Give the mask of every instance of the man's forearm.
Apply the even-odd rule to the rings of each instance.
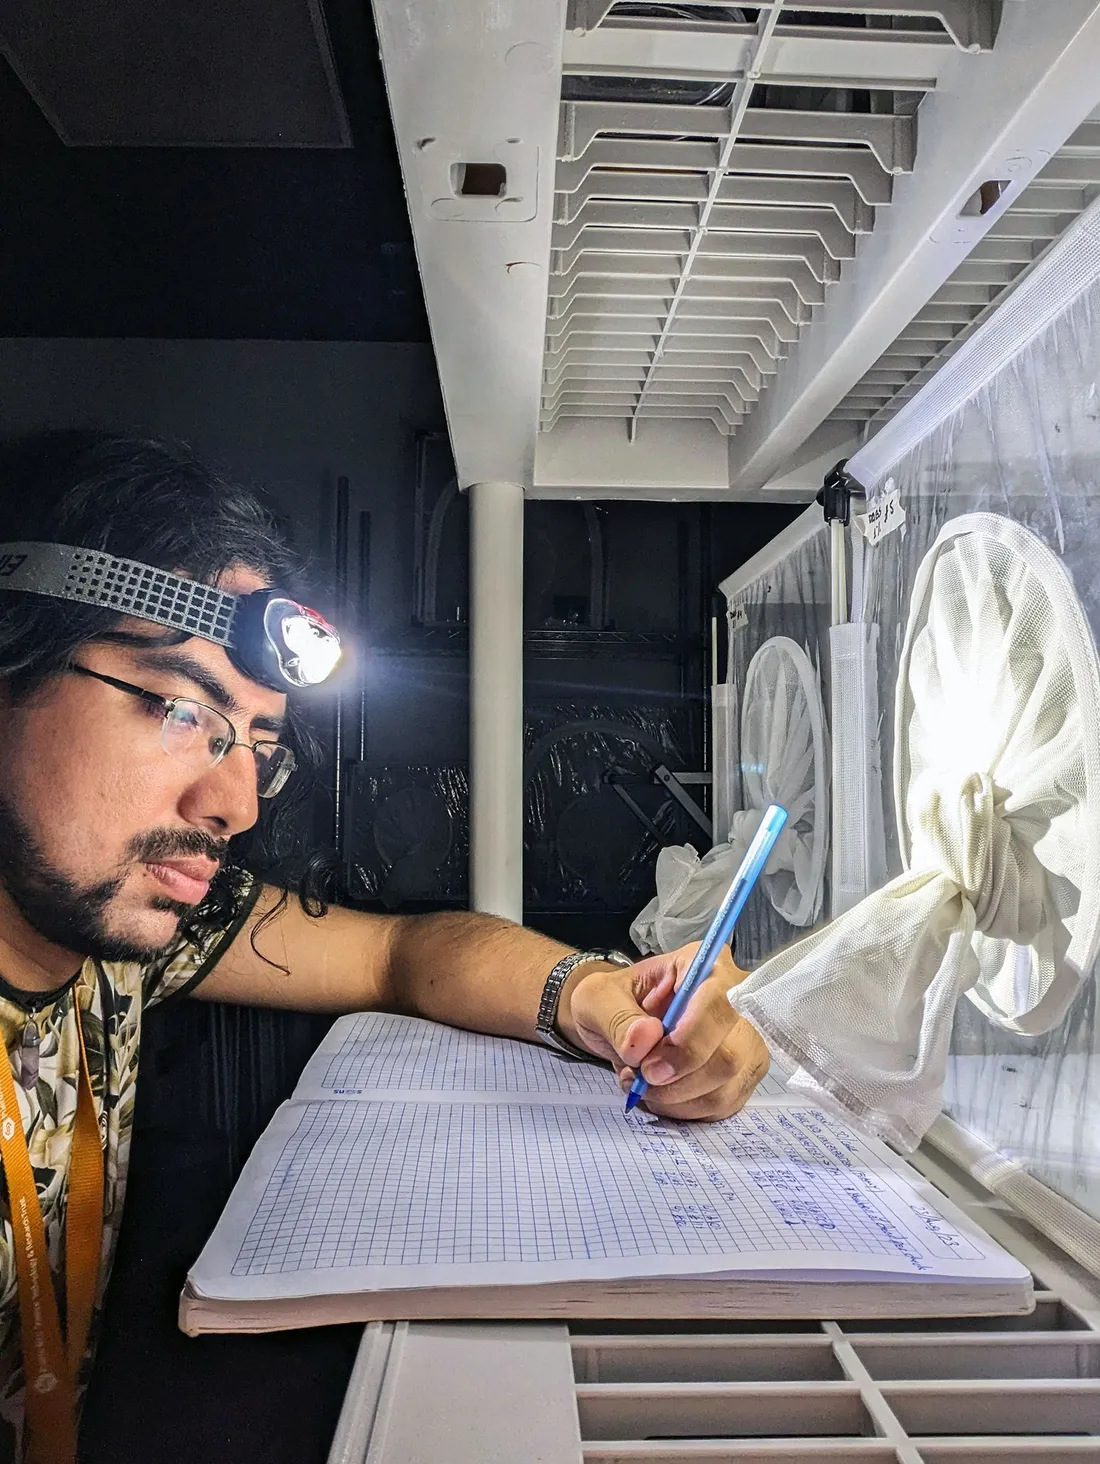
[[[535,1020],[545,981],[554,964],[572,949],[538,933],[493,916],[461,912],[445,912],[398,919],[392,932],[386,981],[387,1004],[399,1011],[470,1029],[531,1040],[536,1037]]]
[[[414,917],[374,914],[333,907],[316,919],[274,887],[267,887],[248,920],[195,993],[209,1000],[332,1013],[378,1010],[403,1012],[471,1029],[530,1040],[535,1038],[538,1008],[549,972],[569,948],[537,933],[493,917],[456,912]],[[597,960],[577,964],[562,988],[556,1026],[568,1041],[613,1064],[624,1085],[650,1057],[650,1107],[683,1118],[714,1118],[735,1112],[767,1067],[767,1050],[753,1028],[732,1010],[725,992],[741,975],[725,952],[712,977],[697,990],[674,1034],[665,1036],[660,1017],[694,954],[694,948],[651,958],[628,970]]]
[[[336,1013],[381,1009],[401,1012],[491,1033],[533,1039],[538,1008],[548,973],[570,948],[530,930],[493,916],[450,911],[421,916],[378,915],[333,906],[319,919],[307,915],[277,887],[267,887],[248,923],[195,993],[202,999]],[[600,962],[579,965],[563,988],[558,1024],[566,1038],[578,1041],[569,1014],[569,997],[577,979]]]

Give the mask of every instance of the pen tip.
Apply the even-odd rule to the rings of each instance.
[[[636,1107],[640,1100],[639,1095],[633,1092],[629,1092],[626,1098],[625,1107],[625,1112],[629,1113]]]

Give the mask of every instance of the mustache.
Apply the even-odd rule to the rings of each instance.
[[[204,857],[216,862],[221,866],[227,854],[229,841],[217,839],[200,829],[157,829],[135,836],[128,847],[128,855],[133,861],[145,863],[162,861],[180,857]]]

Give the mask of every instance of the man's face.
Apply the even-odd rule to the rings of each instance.
[[[247,746],[236,745],[213,767],[195,767],[168,754],[160,742],[162,715],[158,708],[95,679],[65,673],[13,708],[0,687],[0,880],[6,900],[38,935],[62,950],[117,959],[146,959],[174,938],[181,916],[203,900],[230,838],[254,825],[258,813],[255,762]],[[225,712],[243,743],[278,739],[285,712],[285,696],[256,684],[234,668],[222,648],[195,637],[177,646],[157,646],[160,627],[130,618],[124,627],[149,640],[149,647],[88,643],[74,658],[80,665],[168,697],[187,697]],[[237,569],[222,576],[218,587],[239,595],[264,586],[254,572]]]

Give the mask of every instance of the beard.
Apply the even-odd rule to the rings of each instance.
[[[149,962],[174,939],[175,931],[155,946],[110,930],[110,907],[134,864],[191,856],[203,856],[222,861],[227,845],[198,829],[150,831],[131,839],[118,874],[83,887],[50,861],[25,820],[5,796],[0,795],[0,881],[24,918],[41,937],[66,950],[107,961]],[[179,920],[194,913],[195,906],[158,895],[149,900],[150,908],[175,914]]]

